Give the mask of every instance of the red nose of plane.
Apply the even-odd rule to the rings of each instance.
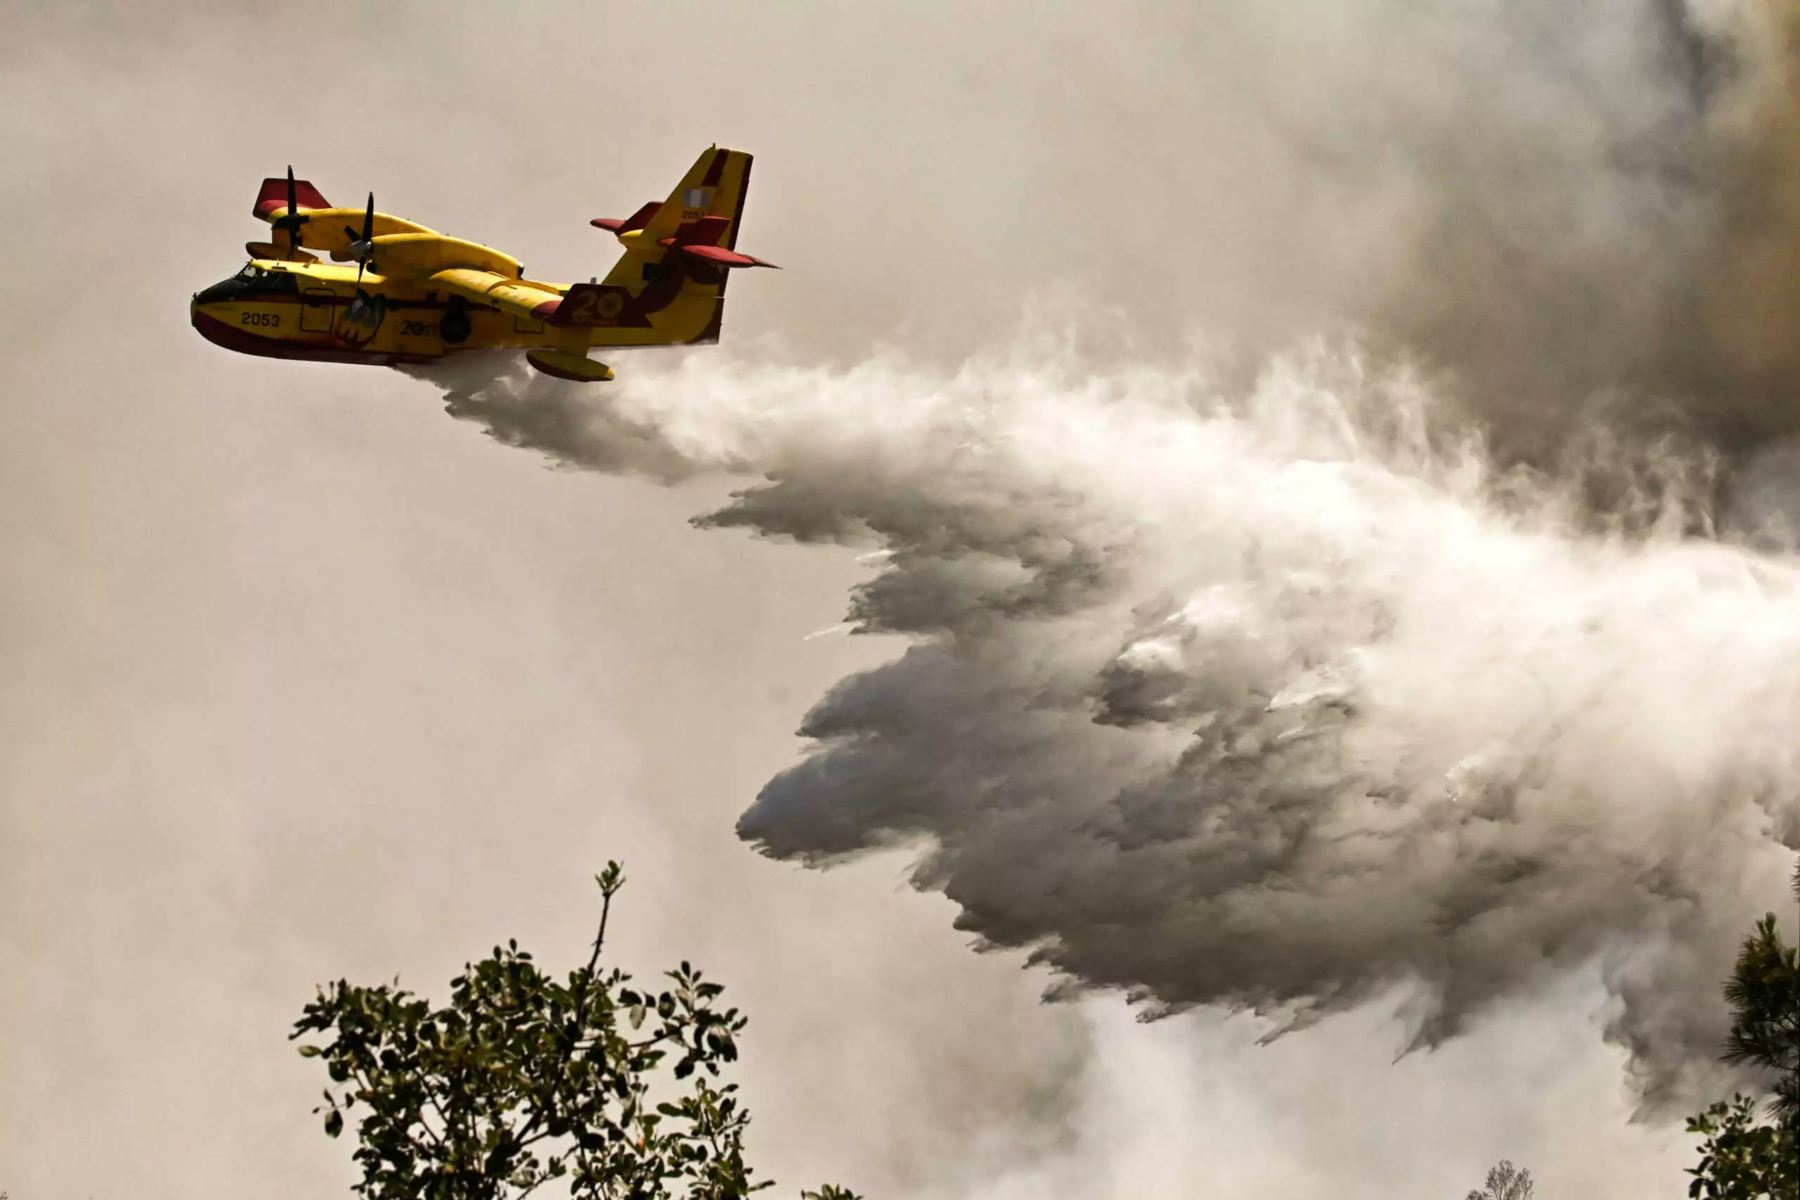
[[[206,306],[196,299],[190,306],[191,323],[196,330],[209,341],[227,349],[242,350],[245,336],[206,311]]]

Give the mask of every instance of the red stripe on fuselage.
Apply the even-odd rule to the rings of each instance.
[[[206,313],[197,310],[192,313],[192,323],[195,329],[210,342],[235,352],[282,359],[382,365],[435,362],[440,356],[352,350],[330,345],[260,337],[229,325]]]

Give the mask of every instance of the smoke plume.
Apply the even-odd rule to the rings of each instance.
[[[1795,71],[1800,8],[1789,0],[1610,0],[1590,5],[1476,3],[1444,11],[1372,5],[1351,58],[1367,76],[1360,89],[1320,87],[1286,103],[1285,120],[1312,150],[1315,179],[1351,236],[1373,247],[1337,313],[1371,336],[1372,345],[1441,372],[1443,401],[1481,423],[1508,461],[1553,459],[1561,442],[1593,419],[1646,436],[1680,432],[1747,454],[1762,440],[1792,431],[1800,414],[1800,354],[1793,334],[1800,317],[1800,108]],[[1375,230],[1360,228],[1354,216],[1373,209],[1388,214]]]
[[[1598,962],[1620,1002],[1611,1031],[1629,1047],[1650,1101],[1691,1092],[1718,1045],[1717,985],[1740,929],[1800,838],[1800,764],[1788,733],[1800,717],[1800,682],[1779,666],[1800,652],[1800,571],[1737,546],[1679,536],[1702,499],[1684,496],[1680,461],[1644,488],[1634,534],[1594,535],[1580,495],[1539,475],[1496,469],[1478,436],[1440,421],[1432,393],[1414,377],[1372,369],[1350,349],[1321,349],[1276,360],[1246,393],[1232,394],[1201,368],[1085,365],[1066,340],[1044,339],[940,373],[881,359],[839,372],[705,356],[630,372],[601,405],[556,382],[468,365],[437,370],[455,414],[570,464],[674,478],[715,469],[767,477],[700,523],[792,540],[878,546],[880,564],[850,604],[854,629],[908,639],[895,661],[841,682],[805,718],[813,753],[770,782],[740,822],[740,834],[773,855],[821,864],[895,843],[922,847],[915,880],[961,905],[960,925],[990,945],[1030,948],[1074,989],[1116,987],[1160,1011],[1207,1004],[1257,1011],[1289,1030],[1403,984],[1416,984],[1415,1045],[1435,1045],[1490,1005],[1541,987],[1555,971]]]
[[[1579,967],[1598,968],[1617,1002],[1609,1022],[1651,1109],[1717,1085],[1718,988],[1738,933],[1778,888],[1800,834],[1800,766],[1789,733],[1800,719],[1800,574],[1792,557],[1791,402],[1800,378],[1800,122],[1792,71],[1795,6],[1776,2],[1616,3],[1477,6],[1452,18],[1380,10],[1367,27],[1404,44],[1413,73],[1346,117],[1301,94],[1274,107],[1315,142],[1320,174],[1343,211],[1383,209],[1385,273],[1338,305],[1338,341],[1259,356],[1250,379],[1202,355],[1144,342],[1095,354],[1067,323],[1039,315],[1024,336],[946,368],[892,354],[833,369],[713,354],[633,367],[602,401],[489,361],[433,369],[455,415],[569,465],[675,480],[714,471],[763,477],[701,525],[877,549],[873,576],[851,597],[849,628],[905,639],[898,658],[837,684],[804,720],[810,755],[769,782],[740,821],[740,834],[770,855],[822,865],[888,845],[917,847],[915,882],[959,904],[959,925],[990,946],[1023,947],[1058,974],[1057,994],[1120,988],[1152,1014],[1205,1004],[1261,1013],[1274,1036],[1407,986],[1413,1047],[1436,1046],[1485,1011]],[[1430,81],[1460,58],[1506,71]]]

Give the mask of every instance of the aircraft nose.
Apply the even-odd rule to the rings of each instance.
[[[207,305],[195,301],[190,306],[190,320],[192,327],[210,342],[228,349],[237,349],[233,335],[235,331],[223,321],[207,311]]]

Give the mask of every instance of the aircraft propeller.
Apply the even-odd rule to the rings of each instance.
[[[286,177],[286,209],[285,214],[272,222],[273,227],[288,234],[289,257],[302,245],[300,230],[311,219],[308,215],[298,212],[296,185],[292,166],[288,165]]]
[[[375,212],[373,205],[373,196],[371,191],[368,198],[364,222],[360,237],[355,229],[348,226],[343,227],[350,240],[349,256],[357,260],[359,265],[356,287],[360,288],[364,270],[371,260],[374,252],[373,241],[374,232],[373,223]]]

